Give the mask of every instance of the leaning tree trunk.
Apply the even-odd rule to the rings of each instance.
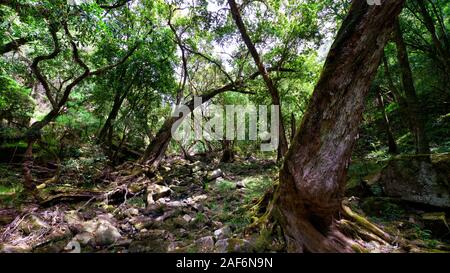
[[[336,220],[339,218],[347,169],[356,139],[368,90],[378,68],[388,36],[392,32],[395,19],[401,11],[404,0],[384,0],[381,5],[369,6],[366,1],[354,0],[326,60],[322,74],[317,84],[299,129],[285,158],[285,162],[280,172],[280,183],[275,196],[275,213],[283,230],[289,252],[353,252],[350,240],[336,229]]]
[[[415,139],[416,151],[417,154],[430,154],[429,144],[425,130],[425,124],[423,116],[420,109],[420,104],[415,90],[411,68],[405,43],[403,39],[401,28],[398,20],[395,21],[394,38],[397,49],[397,55],[401,73],[401,78],[406,101],[408,106],[407,109],[409,118]]]
[[[169,146],[172,135],[171,132],[172,127],[179,118],[177,117],[171,117],[166,119],[164,123],[150,143],[147,147],[141,160],[141,161],[146,163],[146,164],[151,166],[153,170],[156,170],[164,156],[168,146]]]

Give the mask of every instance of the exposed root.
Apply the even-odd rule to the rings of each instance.
[[[329,241],[330,246],[335,245],[336,249],[331,251],[357,252],[361,253],[373,251],[374,250],[367,247],[368,243],[375,242],[379,245],[389,248],[402,248],[406,250],[410,248],[403,240],[386,232],[362,216],[353,211],[347,206],[346,201],[342,201],[341,219],[335,221],[328,234],[323,238]],[[249,209],[253,215],[261,215],[260,217],[255,216],[253,223],[246,228],[246,233],[250,233],[259,232],[263,236],[274,235],[276,226],[280,226],[277,215],[277,211],[275,206],[277,198],[273,190],[269,190],[259,201]],[[264,214],[260,214],[264,210]]]

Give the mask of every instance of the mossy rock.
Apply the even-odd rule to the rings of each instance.
[[[440,161],[439,165],[432,163],[420,156],[409,156],[405,157],[400,157],[390,160],[387,166],[383,170],[380,180],[385,196],[398,198],[407,201],[444,208],[450,208],[450,172],[441,165],[448,164]]]
[[[404,210],[402,206],[400,201],[396,199],[384,197],[368,197],[362,201],[361,205],[361,209],[368,215],[374,217],[382,218],[388,220],[397,219],[402,217],[404,213]]]

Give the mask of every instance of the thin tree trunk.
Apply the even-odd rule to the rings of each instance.
[[[393,136],[390,124],[385,108],[384,100],[379,87],[376,87],[376,91],[378,106],[380,110],[382,117],[382,124],[383,128],[386,133],[388,144],[388,152],[391,154],[397,154],[398,152],[397,145],[394,137]]]
[[[248,34],[240,13],[238,6],[234,0],[227,0],[230,7],[232,16],[238,28],[243,40],[247,47],[254,60],[254,61],[258,68],[258,70],[262,76],[271,96],[273,105],[279,105],[280,109],[279,122],[279,136],[278,155],[278,159],[280,159],[284,156],[288,149],[288,144],[284,127],[283,117],[281,111],[281,103],[278,90],[274,84],[255,47]]]
[[[233,162],[234,158],[234,152],[233,150],[234,142],[229,140],[223,140],[222,143],[222,148],[223,152],[221,160],[221,162],[230,163],[228,162]]]
[[[275,195],[275,213],[283,230],[289,252],[352,252],[351,241],[336,229],[336,221],[339,217],[347,170],[361,121],[366,97],[381,60],[385,43],[393,29],[394,21],[402,9],[404,0],[387,0],[378,5],[369,6],[366,1],[354,0],[329,53],[321,76],[316,86],[300,127],[285,157],[284,164],[280,172],[280,183]]]
[[[98,139],[100,142],[104,141],[109,130],[112,130],[112,126],[119,113],[120,109],[132,86],[133,78],[130,83],[123,92],[123,93],[119,90],[116,91],[114,99],[113,105],[105,123],[99,133]],[[109,133],[112,134],[112,131]]]
[[[400,66],[402,83],[406,101],[408,105],[408,113],[411,123],[415,140],[416,150],[417,154],[430,154],[429,144],[426,135],[423,114],[420,109],[420,105],[414,85],[413,78],[406,47],[404,42],[400,25],[396,19],[394,30],[394,39],[396,44],[398,61]]]

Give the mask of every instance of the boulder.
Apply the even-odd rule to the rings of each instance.
[[[119,231],[113,224],[113,219],[106,215],[101,215],[96,218],[92,220],[84,222],[75,222],[77,232],[79,233],[73,239],[82,245],[89,245],[93,247],[100,246],[105,246],[113,244],[122,237]]]
[[[450,208],[450,172],[443,170],[443,167],[436,168],[435,164],[422,159],[418,157],[398,158],[391,160],[381,173],[380,181],[385,195],[402,199],[403,200],[444,208]]]

